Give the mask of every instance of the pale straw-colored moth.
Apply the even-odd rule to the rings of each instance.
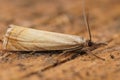
[[[88,40],[85,39],[79,36],[73,35],[64,34],[52,32],[45,31],[39,30],[28,28],[23,27],[14,25],[10,25],[10,26],[7,31],[4,37],[3,44],[3,50],[8,51],[46,51],[59,50],[63,50],[61,51],[66,52],[80,50],[84,49],[83,50],[89,47],[89,48],[93,46],[96,46],[96,43],[93,43],[91,39],[91,34],[88,22],[88,19],[86,15],[85,14],[85,10],[84,12],[84,18],[89,34],[90,39]]]

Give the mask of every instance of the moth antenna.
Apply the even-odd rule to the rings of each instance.
[[[89,22],[89,18],[88,20],[89,16],[90,15],[86,14],[85,5],[85,0],[82,0],[83,3],[82,4],[83,8],[82,6],[83,10],[83,16],[85,24],[86,25],[89,36],[89,42],[92,42],[92,37],[90,27]]]

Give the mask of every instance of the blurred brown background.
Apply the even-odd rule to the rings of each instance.
[[[86,5],[87,11],[85,12],[89,13],[89,20],[90,26],[93,36],[93,40],[97,42],[104,42],[108,41],[108,45],[104,47],[102,47],[94,51],[97,55],[106,59],[106,61],[102,61],[92,56],[91,57],[87,55],[78,56],[78,57],[72,60],[67,61],[55,67],[53,67],[42,72],[39,72],[47,66],[51,65],[51,61],[58,56],[58,54],[53,54],[53,55],[49,53],[48,54],[44,53],[40,54],[36,53],[32,55],[28,54],[18,53],[14,53],[6,58],[6,59],[0,61],[0,80],[33,80],[41,80],[39,79],[46,80],[81,80],[94,80],[92,79],[99,80],[116,80],[120,79],[120,25],[120,0],[85,0],[86,2],[85,7]],[[82,36],[87,39],[88,39],[88,34],[86,28],[84,24],[83,15],[82,4],[82,0],[0,0],[0,41],[1,39],[0,46],[0,50],[2,46],[2,40],[7,28],[11,24],[34,28],[42,30],[44,30],[62,33],[72,34]]]

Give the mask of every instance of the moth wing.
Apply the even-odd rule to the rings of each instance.
[[[63,50],[71,48],[77,46],[79,44],[81,44],[85,42],[86,41],[82,38],[78,36],[65,34],[58,33],[45,31],[32,29],[31,28],[27,28],[13,25],[12,24],[10,28],[8,28],[8,29],[4,39],[3,46],[4,49],[10,51],[39,51],[54,50]]]

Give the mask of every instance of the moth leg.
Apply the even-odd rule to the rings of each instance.
[[[37,51],[33,51],[28,54],[32,54],[31,55],[35,53]]]
[[[13,53],[9,52],[3,51],[2,52],[3,55],[1,55],[0,60],[2,60],[11,55]]]
[[[71,52],[67,50],[64,50],[63,52],[59,54],[58,58],[61,57],[67,53]]]
[[[96,54],[93,53],[89,53],[99,59],[100,59],[104,61],[105,61],[105,59],[96,55]]]
[[[80,50],[84,47],[76,46],[78,47],[71,48],[63,51],[58,57],[60,57],[70,52],[74,52],[78,50]]]
[[[88,55],[92,55],[93,56],[101,60],[105,61],[105,59],[101,57],[100,57],[93,53],[94,52],[88,51],[87,52]],[[91,53],[89,54],[88,53],[88,52]]]

